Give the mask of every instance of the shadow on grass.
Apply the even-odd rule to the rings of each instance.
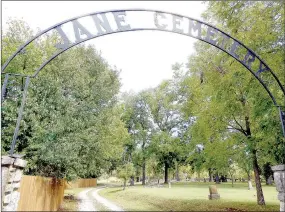
[[[114,190],[106,192],[107,193],[117,193],[121,191],[123,191],[123,189],[116,189],[118,190]]]

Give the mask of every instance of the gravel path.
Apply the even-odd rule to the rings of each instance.
[[[99,188],[101,189],[97,189],[92,192],[92,195],[94,198],[95,199],[106,207],[112,211],[124,211],[123,209],[117,206],[108,200],[100,196],[100,195],[97,193],[101,190],[105,188]]]
[[[92,199],[90,199],[87,195],[88,192],[92,190],[92,187],[91,189],[87,189],[83,191],[78,194],[78,197],[80,201],[79,200],[78,210],[81,211],[97,211],[95,207],[94,206]]]
[[[80,211],[98,211],[96,208],[96,207],[101,208],[98,204],[100,204],[107,208],[111,211],[124,211],[123,209],[117,206],[108,200],[100,196],[98,193],[101,190],[105,188],[90,188],[83,191],[78,194],[78,198],[80,199],[78,209]],[[91,196],[86,194],[89,192],[91,193],[93,198],[89,197]]]

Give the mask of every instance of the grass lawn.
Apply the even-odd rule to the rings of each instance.
[[[231,183],[224,183],[216,185],[221,198],[220,200],[208,200],[209,189],[209,185],[213,185],[215,183],[192,183],[187,182],[183,183],[178,183],[172,184],[172,188],[168,188],[168,186],[161,188],[154,187],[152,188],[138,185],[126,188],[123,192],[122,188],[108,188],[100,191],[99,194],[104,197],[112,201],[119,206],[128,211],[135,210],[163,211],[167,210],[184,211],[234,211],[237,209],[240,211],[252,210],[259,211],[279,211],[279,202],[277,198],[277,192],[275,186],[263,186],[263,191],[265,196],[266,206],[262,207],[257,205],[256,200],[256,193],[255,189],[251,190],[247,190],[247,183],[235,183],[233,188],[231,187]]]

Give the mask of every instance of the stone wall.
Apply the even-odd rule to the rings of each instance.
[[[281,164],[283,165],[279,165],[271,167],[274,172],[274,180],[276,185],[276,189],[278,192],[278,196],[277,196],[280,202],[280,211],[284,212],[285,210],[285,165]]]
[[[20,194],[18,190],[20,186],[20,182],[22,177],[23,168],[26,166],[27,162],[24,160],[18,157],[8,156],[2,156],[1,159],[2,177],[2,181],[1,194],[2,200],[1,207],[2,211],[16,211],[17,209],[18,203],[20,196]]]

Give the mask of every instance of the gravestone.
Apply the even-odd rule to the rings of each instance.
[[[267,180],[267,185],[272,185],[273,183],[273,177],[271,175]]]
[[[251,180],[248,180],[248,190],[252,190],[253,188]]]
[[[218,194],[217,187],[215,185],[211,185],[210,187],[209,185],[209,190],[210,194],[208,196],[209,200],[218,199],[220,199],[220,195]]]

